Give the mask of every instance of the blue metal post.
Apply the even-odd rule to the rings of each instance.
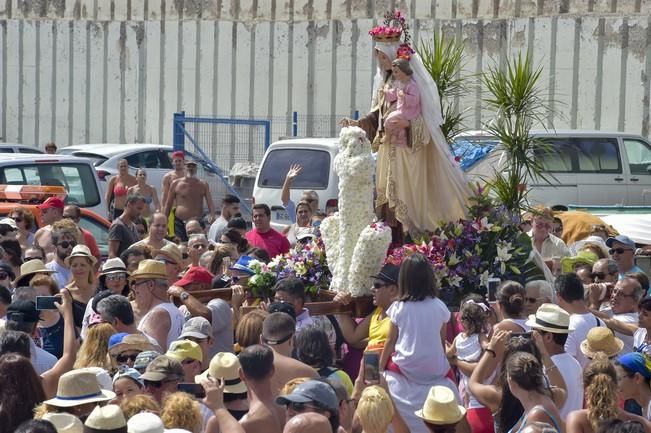
[[[185,151],[184,145],[185,137],[184,131],[185,127],[185,113],[184,111],[173,114],[173,151]]]
[[[293,113],[292,133],[292,136],[296,137],[297,135],[298,137],[298,114],[295,110]]]
[[[264,128],[265,134],[264,132],[265,138],[265,151],[266,151],[270,144],[271,130],[271,122],[269,121],[265,121],[264,124]]]
[[[357,109],[354,113],[353,118],[354,120],[358,120],[359,118],[359,112]]]

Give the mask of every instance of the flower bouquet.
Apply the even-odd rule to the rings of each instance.
[[[450,306],[458,306],[461,299],[470,293],[485,293],[488,279],[494,277],[504,280],[514,280],[522,283],[534,279],[544,279],[544,273],[533,261],[533,248],[529,236],[519,230],[520,215],[511,212],[491,199],[487,189],[477,186],[472,197],[467,219],[441,225],[430,238],[416,244],[408,244],[393,250],[385,262],[399,265],[405,257],[418,252],[426,256],[432,265],[436,279],[441,289],[441,298]]]
[[[268,265],[269,270],[274,273],[277,280],[291,276],[301,279],[305,286],[306,294],[315,297],[320,289],[327,289],[330,283],[331,275],[326,262],[323,243],[320,238],[316,238],[314,242],[301,247],[295,247],[287,253],[283,255],[276,256]]]
[[[273,291],[272,289],[276,282],[276,274],[270,269],[268,265],[257,260],[252,260],[248,266],[256,273],[248,279],[248,286],[253,296],[264,299],[273,297]]]

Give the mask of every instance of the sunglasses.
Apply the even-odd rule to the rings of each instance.
[[[622,254],[627,251],[633,251],[632,249],[624,248],[614,248],[616,249],[611,249],[609,250],[609,254],[612,255],[616,253],[618,254]]]
[[[77,244],[75,241],[61,241],[56,245],[61,247],[64,249],[68,249],[66,248],[72,247],[74,248]]]
[[[9,278],[9,274],[5,272],[0,272],[0,280],[4,280]]]
[[[386,287],[390,285],[389,283],[374,283],[373,286],[374,289],[380,289],[384,287]]]
[[[176,262],[163,258],[158,258],[156,260],[165,264],[174,265],[176,265]]]
[[[525,301],[532,304],[534,304],[541,298],[531,297],[525,297]]]
[[[197,362],[197,360],[193,359],[186,359],[182,361],[181,364],[185,365],[189,365],[195,362]]]
[[[604,279],[608,276],[613,274],[610,273],[605,273],[595,272],[591,274],[591,275],[593,279]]]
[[[12,217],[13,220],[17,223],[19,223],[23,221],[23,218],[19,217]]]
[[[112,274],[106,275],[106,281],[114,281],[126,279],[126,274],[122,273],[114,273],[116,274]]]
[[[129,360],[135,362],[136,358],[137,358],[138,354],[134,354],[126,355],[120,354],[116,356],[116,358],[117,362],[124,363],[125,363]]]
[[[295,412],[305,412],[306,410],[310,410],[319,412],[323,412],[323,410],[313,404],[309,403],[288,402],[287,407],[289,408]]]
[[[23,260],[23,262],[29,262],[27,261],[37,260],[37,259],[42,261],[43,259],[43,257],[37,256],[33,257],[25,257]]]

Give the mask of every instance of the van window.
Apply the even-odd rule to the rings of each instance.
[[[621,173],[622,169],[617,140],[616,138],[588,137],[584,138],[572,138],[552,139],[548,141],[553,150],[549,151],[539,149],[535,151],[536,158],[540,160],[545,171],[553,173]]]
[[[91,207],[100,204],[100,196],[92,167],[87,164],[67,163],[23,165],[0,167],[0,183],[12,185],[33,185],[64,186],[68,194],[67,203],[76,204],[82,207]]]
[[[642,141],[633,139],[624,139],[624,145],[628,159],[629,167],[631,174],[642,174],[646,175],[650,174],[649,168],[651,168],[651,147],[646,143]]]
[[[301,149],[277,149],[269,152],[261,169],[258,182],[258,187],[277,188],[281,188],[283,184],[287,172],[291,164],[298,164],[302,166],[302,171],[294,181],[291,188],[300,189],[325,189],[328,187],[330,168],[330,155],[328,151]]]

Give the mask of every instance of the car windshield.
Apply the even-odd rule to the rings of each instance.
[[[298,164],[302,166],[302,170],[300,174],[293,182],[292,188],[303,189],[324,189],[328,188],[330,167],[330,155],[328,151],[305,149],[295,149],[277,149],[269,152],[260,171],[258,183],[258,187],[275,188],[281,188],[283,184],[286,174],[291,164]]]
[[[68,193],[66,202],[70,204],[76,204],[81,207],[92,207],[100,204],[100,194],[98,190],[94,171],[88,164],[70,163],[34,163],[0,167],[0,184],[19,185],[63,186]]]

